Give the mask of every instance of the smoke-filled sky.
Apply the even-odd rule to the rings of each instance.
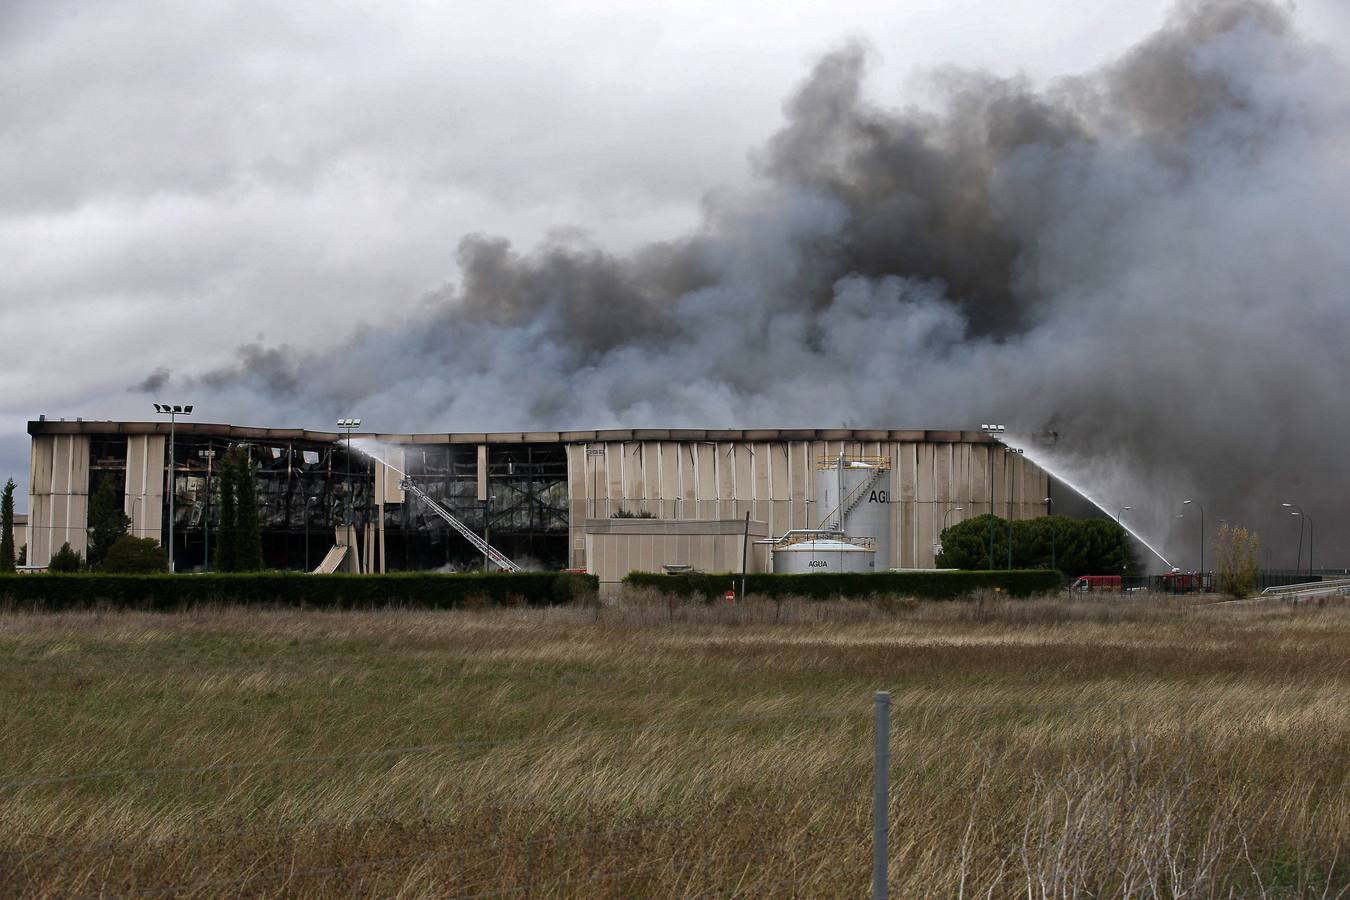
[[[320,427],[351,413],[379,431],[669,426],[969,427],[988,420],[1061,434],[1054,458],[1188,562],[1192,523],[1173,519],[1183,495],[1205,498],[1212,523],[1225,516],[1262,529],[1277,552],[1298,528],[1278,514],[1281,499],[1303,503],[1318,525],[1318,563],[1343,562],[1347,423],[1342,393],[1350,367],[1350,18],[1340,1],[1188,0],[1083,4],[1048,0],[721,4],[516,3],[453,11],[439,4],[8,2],[0,5],[0,331],[7,338],[0,401],[0,472],[27,473],[23,421],[37,415],[145,419],[151,400],[196,403],[201,420]]]

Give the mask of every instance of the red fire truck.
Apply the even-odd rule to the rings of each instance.
[[[1086,593],[1091,592],[1122,592],[1122,576],[1116,575],[1092,576],[1079,576],[1068,589],[1072,592]]]

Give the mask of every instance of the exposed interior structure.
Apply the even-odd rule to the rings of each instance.
[[[990,511],[1021,519],[1045,514],[1051,487],[1045,472],[983,432],[870,429],[718,430],[626,430],[522,433],[358,434],[348,438],[338,433],[177,422],[169,466],[169,423],[42,419],[28,423],[32,442],[27,540],[30,564],[43,566],[64,541],[82,553],[86,550],[89,498],[104,478],[114,481],[134,535],[168,541],[168,486],[174,491],[174,554],[179,572],[207,565],[207,544],[218,521],[218,465],[230,446],[244,446],[254,463],[265,560],[272,569],[312,570],[339,544],[352,544],[336,565],[345,571],[463,570],[483,567],[483,556],[425,505],[399,488],[401,473],[513,560],[529,568],[588,568],[588,546],[608,519],[639,518],[708,523],[707,534],[720,534],[749,515],[756,539],[823,527],[838,516],[839,497],[816,496],[838,478],[831,470],[838,458],[869,461],[852,482],[870,489],[867,516],[882,544],[874,556],[884,568],[933,567],[936,543],[944,525]],[[640,553],[643,563],[690,564]],[[375,446],[378,458],[361,453],[361,446]]]

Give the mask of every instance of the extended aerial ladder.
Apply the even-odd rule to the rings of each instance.
[[[522,571],[520,567],[478,535],[466,524],[453,515],[424,491],[409,477],[405,476],[399,483],[400,489],[413,494],[421,500],[501,570],[512,572]]]

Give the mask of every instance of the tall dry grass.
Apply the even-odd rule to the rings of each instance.
[[[1334,897],[1350,890],[1350,609],[1202,606],[1170,598],[1007,601],[992,595],[964,604],[753,602],[734,607],[678,603],[652,596],[588,608],[440,613],[205,609],[174,615],[108,612],[0,617],[0,893],[27,896],[261,896],[826,897],[865,895],[870,867],[871,691],[893,691],[892,891],[894,896]]]

